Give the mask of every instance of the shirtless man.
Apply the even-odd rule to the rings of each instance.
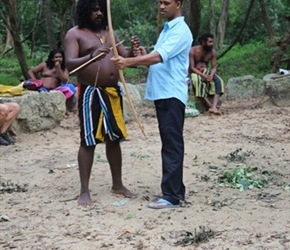
[[[217,105],[221,95],[223,94],[223,87],[224,89],[223,83],[220,78],[216,74],[217,67],[216,52],[213,46],[213,38],[214,38],[212,34],[203,34],[198,40],[200,44],[191,48],[190,53],[190,63],[189,72],[190,76],[193,73],[199,75],[204,81],[208,83],[213,81],[215,85],[215,92],[212,104],[208,99],[207,96],[203,96],[204,99],[209,108],[209,112],[220,115],[221,114],[217,107]],[[210,72],[209,69],[209,64],[211,64]],[[206,87],[209,88],[209,86]]]
[[[135,195],[125,187],[122,182],[122,157],[121,153],[120,140],[126,138],[127,135],[122,114],[122,98],[118,84],[119,78],[118,70],[110,59],[113,55],[110,49],[112,45],[107,28],[107,23],[106,0],[79,0],[76,7],[77,21],[78,25],[70,29],[66,34],[64,43],[66,60],[66,64],[69,70],[75,69],[92,58],[103,53],[97,60],[79,70],[77,73],[78,86],[79,90],[78,104],[81,134],[81,143],[78,154],[78,159],[81,187],[78,203],[84,206],[93,204],[90,194],[89,187],[89,181],[94,157],[95,145],[104,141],[106,142],[106,156],[110,166],[112,178],[112,182],[111,193],[120,194],[126,197],[132,197]],[[127,52],[123,44],[117,47],[119,54],[126,57],[133,56],[132,49]],[[132,47],[136,44],[138,39],[131,39]],[[119,42],[119,38],[115,35],[116,42]],[[109,117],[105,115],[109,112]],[[115,101],[112,105],[109,103]],[[114,98],[110,97],[114,94]]]

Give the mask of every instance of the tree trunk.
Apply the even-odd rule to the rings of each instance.
[[[3,54],[8,50],[9,50],[9,49],[14,47],[13,42],[13,38],[11,33],[9,29],[7,27],[6,31],[7,30],[6,36],[6,40],[4,49]],[[10,22],[8,18],[7,22],[10,27]]]
[[[33,57],[35,45],[35,39],[37,31],[37,27],[39,26],[39,20],[42,13],[42,10],[43,0],[38,0],[38,6],[35,19],[34,21],[34,25],[32,35],[32,39],[31,52],[31,56]]]
[[[44,7],[45,13],[45,17],[46,29],[48,42],[50,50],[54,49],[56,47],[56,43],[53,30],[53,24],[51,8],[51,0],[44,0],[45,8]]]
[[[271,22],[269,18],[267,10],[265,4],[264,0],[259,0],[261,10],[261,14],[262,20],[266,29],[270,40],[272,41],[274,38],[274,31],[272,27]]]
[[[218,26],[218,30],[217,35],[215,40],[216,40],[215,46],[218,51],[222,46],[224,41],[225,35],[226,27],[228,16],[229,5],[230,1],[228,0],[223,0],[221,13],[220,16]]]
[[[215,14],[213,4],[213,0],[209,0],[208,5],[209,11],[210,27],[210,33],[214,35],[215,39],[217,36],[216,27]]]
[[[286,52],[290,46],[290,26],[289,26],[285,33],[283,37],[277,44],[279,47],[275,54],[273,64],[272,71],[273,73],[277,73],[280,67],[283,57],[286,53]]]
[[[28,69],[26,59],[20,38],[20,33],[16,19],[17,15],[16,11],[17,9],[16,4],[16,0],[3,0],[3,2],[6,8],[8,13],[9,23],[10,23],[9,27],[7,27],[11,33],[13,40],[14,48],[16,56],[17,56],[22,73],[26,80],[28,77]]]
[[[157,27],[156,36],[156,40],[158,39],[160,32],[161,34],[162,26],[162,19],[160,13],[160,8],[157,8]]]
[[[190,14],[193,18],[192,17],[192,22],[188,24],[192,33],[194,39],[196,39],[198,35],[201,21],[201,7],[200,0],[189,0],[191,4],[190,5]]]
[[[238,33],[232,44],[224,51],[218,56],[218,59],[225,55],[226,53],[230,51],[233,46],[239,41],[240,36],[241,36],[244,29],[245,28],[249,17],[254,4],[255,0],[250,0],[250,1],[246,14],[245,13],[245,18],[241,28]]]
[[[63,17],[61,22],[60,33],[59,41],[57,43],[57,47],[62,47],[63,45],[64,40],[66,33],[68,29],[71,25],[71,18],[70,20],[71,9],[67,8],[63,14]]]

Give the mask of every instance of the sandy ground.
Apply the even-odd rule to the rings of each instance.
[[[78,149],[79,135],[77,118],[70,118],[63,121],[61,127],[32,134],[21,134],[17,136],[18,143],[12,146],[0,147],[0,178],[2,186],[0,192],[0,249],[73,249],[77,250],[106,249],[242,249],[290,249],[290,146],[290,108],[280,108],[264,103],[259,99],[236,102],[226,101],[222,107],[223,117],[206,114],[193,118],[186,118],[184,133],[185,142],[184,179],[187,189],[187,202],[179,209],[150,210],[146,206],[160,190],[161,165],[159,133],[154,110],[146,108],[142,111],[141,120],[147,134],[146,140],[134,121],[126,125],[129,135],[128,141],[122,142],[123,162],[123,175],[125,185],[139,195],[135,199],[128,200],[110,193],[111,178],[103,144],[97,145],[90,186],[95,205],[87,208],[77,206],[77,197],[79,193],[79,178],[76,158]],[[222,182],[219,176],[232,171],[237,168],[254,170],[248,180],[267,180],[267,184],[261,188],[251,187],[244,191],[237,190],[235,182]]]

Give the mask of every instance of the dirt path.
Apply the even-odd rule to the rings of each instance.
[[[236,103],[236,109],[228,102],[223,105],[224,116],[220,117],[205,114],[195,118],[186,118],[184,134],[185,139],[184,180],[187,187],[187,202],[181,209],[155,211],[145,207],[159,190],[161,173],[160,142],[156,120],[153,109],[143,109],[141,120],[149,138],[145,139],[134,122],[127,124],[130,139],[122,143],[124,183],[138,194],[137,198],[128,200],[109,193],[111,181],[104,145],[97,146],[91,181],[91,191],[96,202],[95,206],[87,208],[78,207],[76,202],[79,190],[79,179],[76,159],[79,133],[77,119],[73,118],[65,120],[59,128],[49,131],[18,135],[18,143],[8,147],[0,147],[0,178],[2,186],[0,193],[0,249],[73,249],[77,250],[106,249],[229,249],[272,249],[290,249],[290,154],[289,146],[290,136],[290,108],[279,108],[268,105],[256,105],[257,99]],[[262,187],[240,191],[234,181],[241,174],[247,180],[239,184],[245,188],[250,184]],[[246,175],[245,169],[253,175]]]

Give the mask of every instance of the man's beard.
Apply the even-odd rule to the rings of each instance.
[[[87,25],[90,30],[97,31],[104,29],[106,29],[105,24],[103,21],[100,23],[95,23],[95,22],[90,20]]]
[[[211,46],[203,45],[202,47],[204,51],[208,52],[212,52],[213,48],[213,46]]]

